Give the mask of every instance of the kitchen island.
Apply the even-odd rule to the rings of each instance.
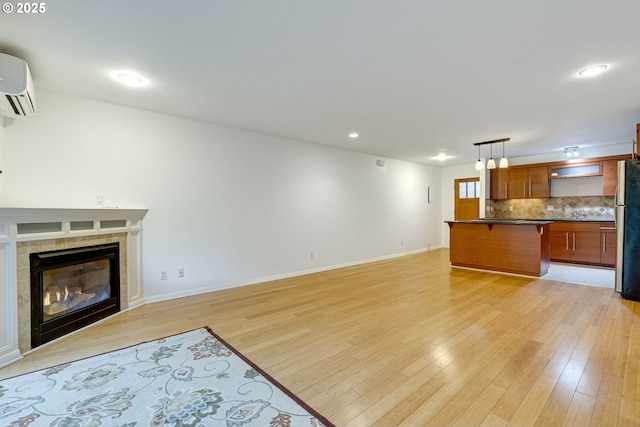
[[[541,277],[548,272],[550,257],[549,224],[554,221],[488,219],[461,221],[444,221],[449,225],[450,233],[450,259],[452,266],[464,267]]]

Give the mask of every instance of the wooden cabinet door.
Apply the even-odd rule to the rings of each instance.
[[[555,222],[550,225],[550,242],[551,260],[558,261],[562,261],[596,265],[601,263],[601,235],[600,224],[595,222],[565,221],[560,222]],[[615,254],[615,242],[613,242],[614,251]]]
[[[603,196],[615,196],[615,194],[617,183],[617,168],[618,160],[607,160],[602,162],[603,186]]]
[[[509,198],[515,199],[520,198],[526,198],[528,193],[528,172],[526,168],[514,168],[509,170],[509,175],[508,188]]]
[[[539,166],[537,167],[532,167],[527,169],[528,175],[528,197],[535,198],[546,198],[550,197],[550,185],[548,167],[546,166]]]
[[[516,198],[548,198],[550,195],[550,184],[547,165],[527,168],[512,168],[509,170],[508,191],[508,197],[513,199]]]
[[[617,235],[615,229],[605,230],[601,230],[601,243],[600,260],[601,264],[609,266],[615,266],[616,260],[616,249]]]
[[[509,196],[508,192],[509,176],[509,169],[492,169],[490,172],[490,200],[496,200],[507,199]]]
[[[572,246],[571,261],[595,264],[600,263],[600,233],[598,232],[575,231],[571,233],[570,240]]]
[[[571,247],[569,239],[569,232],[562,230],[551,230],[549,234],[550,250],[550,259],[556,261],[571,261]]]

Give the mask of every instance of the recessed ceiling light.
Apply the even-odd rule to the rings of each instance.
[[[604,64],[597,64],[599,65],[594,65],[587,67],[583,69],[578,72],[578,75],[582,77],[590,77],[595,76],[602,73],[608,69],[608,66]]]
[[[449,156],[443,153],[439,153],[437,156],[431,157],[431,160],[445,161],[446,160],[452,158],[452,156]]]
[[[351,132],[348,136],[350,136],[348,137],[354,139],[359,137],[359,134],[355,132]]]
[[[138,87],[145,86],[148,84],[147,80],[137,74],[127,71],[117,71],[111,74],[116,80],[125,85],[133,87]]]

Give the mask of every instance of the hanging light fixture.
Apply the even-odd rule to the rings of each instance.
[[[480,146],[479,144],[475,144],[473,145],[478,145],[478,160],[475,165],[475,169],[478,171],[483,170],[484,168],[484,163],[481,159],[480,154]]]
[[[492,156],[492,148],[493,144],[490,144],[490,158],[487,163],[487,169],[495,169],[496,167],[496,163]]]
[[[502,143],[502,148],[503,148],[502,152],[502,156],[499,163],[499,168],[508,168],[508,159],[505,157],[504,152],[504,146],[505,140],[503,140]]]
[[[503,142],[503,155],[500,161],[500,168],[504,168],[508,167],[508,161],[504,154],[504,142],[509,141],[511,138],[504,138],[500,139],[482,142],[472,144],[478,146],[479,153],[478,160],[475,165],[475,170],[480,170],[484,169],[484,165],[480,158],[480,146],[489,144],[491,148],[491,153],[489,161],[487,163],[487,169],[492,169],[496,168],[496,163],[492,156],[492,144]]]

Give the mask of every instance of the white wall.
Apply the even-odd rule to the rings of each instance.
[[[4,159],[5,133],[5,126],[7,126],[9,120],[4,118],[5,117],[0,116],[0,171],[4,170],[5,163]],[[4,193],[4,181],[2,176],[0,174],[0,205],[1,203],[1,198]]]
[[[441,177],[439,168],[388,159],[384,167],[375,166],[378,157],[275,137],[43,91],[38,92],[39,114],[18,120],[4,128],[3,206],[35,207],[95,207],[96,195],[104,195],[106,206],[143,207],[150,209],[144,221],[143,251],[145,295],[151,300],[161,299],[390,256],[441,246],[442,213]],[[185,278],[176,278],[179,266],[185,269]],[[432,204],[427,203],[427,187],[432,188]],[[162,270],[168,271],[168,280],[159,280]]]

